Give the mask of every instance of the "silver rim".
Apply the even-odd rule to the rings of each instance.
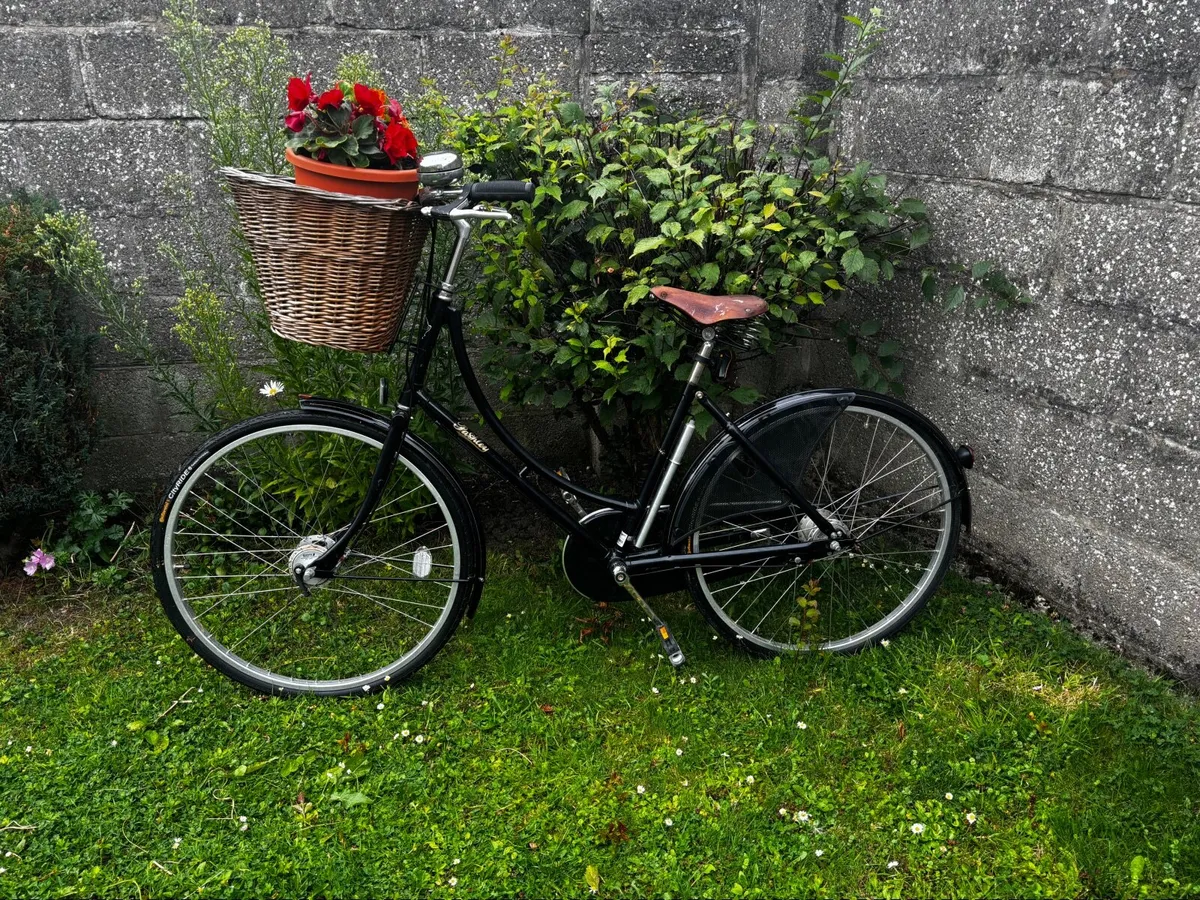
[[[776,652],[818,649],[836,652],[859,648],[896,629],[937,584],[952,537],[952,493],[945,466],[923,437],[897,418],[873,409],[850,405],[832,425],[812,455],[804,475],[804,492],[834,525],[842,524],[863,541],[857,552],[844,552],[801,566],[778,569],[760,568],[740,571],[695,568],[696,582],[713,612],[740,638]],[[820,533],[808,518],[789,507],[703,526],[690,536],[693,551],[815,539]]]
[[[290,564],[315,552],[349,521],[378,459],[379,440],[343,427],[314,423],[299,423],[266,428],[237,438],[208,455],[186,478],[171,507],[164,529],[164,569],[174,604],[195,638],[242,680],[264,683],[279,691],[333,693],[368,690],[395,677],[447,627],[458,594],[461,565],[460,538],[443,496],[421,471],[401,456],[380,504],[330,582],[310,585],[310,595],[303,595],[290,575]]]

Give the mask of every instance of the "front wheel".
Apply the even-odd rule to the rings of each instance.
[[[848,547],[815,561],[786,567],[728,568],[697,566],[690,570],[690,588],[698,608],[718,632],[755,653],[766,655],[798,650],[855,651],[895,634],[918,612],[938,587],[951,562],[957,543],[963,504],[957,476],[937,434],[920,416],[896,400],[859,394],[839,412],[835,406],[824,420],[802,405],[761,422],[750,437],[764,454],[792,481],[832,525],[855,539]],[[702,502],[695,506],[687,526],[691,552],[818,540],[823,536],[812,520],[784,498],[784,494],[737,449],[715,461]]]
[[[263,693],[341,695],[371,691],[408,676],[430,659],[448,640],[480,586],[481,567],[472,515],[459,485],[431,454],[406,442],[376,510],[356,538],[331,579],[309,582],[302,592],[291,574],[295,566],[316,558],[352,520],[375,470],[384,435],[380,429],[323,412],[295,410],[262,416],[231,427],[204,444],[186,464],[164,502],[152,536],[152,562],[158,593],[170,621],[196,653],[229,677]]]

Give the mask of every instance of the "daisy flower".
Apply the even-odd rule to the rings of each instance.
[[[925,825],[921,823],[915,823],[910,827],[910,831],[915,835],[921,835],[925,830]]]
[[[284,384],[276,380],[267,381],[260,389],[259,393],[265,397],[270,398],[276,397],[284,392]]]

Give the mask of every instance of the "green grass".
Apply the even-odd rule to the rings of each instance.
[[[691,661],[679,682],[633,608],[624,608],[605,645],[605,623],[548,567],[495,558],[480,613],[415,680],[381,695],[342,700],[266,699],[252,695],[191,657],[150,596],[27,599],[0,607],[0,862],[0,896],[133,895],[587,895],[590,866],[603,896],[866,895],[1007,896],[1200,894],[1199,716],[1194,701],[988,588],[953,578],[922,616],[890,644],[853,657],[752,660],[713,638],[695,610],[664,604]]]

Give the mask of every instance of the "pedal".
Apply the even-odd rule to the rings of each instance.
[[[679,645],[668,627],[636,589],[633,585],[623,564],[617,563],[612,566],[613,577],[617,584],[624,588],[643,610],[651,622],[662,644],[664,652],[668,660],[674,668],[679,668],[686,662],[686,658]]]

